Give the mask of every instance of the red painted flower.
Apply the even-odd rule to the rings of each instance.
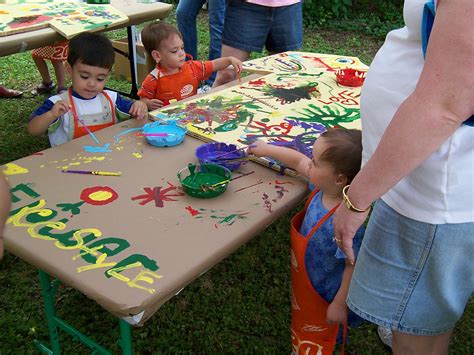
[[[111,188],[106,186],[96,186],[94,187],[86,188],[81,192],[80,199],[89,204],[94,205],[104,205],[108,204],[112,202],[118,198],[118,193]]]

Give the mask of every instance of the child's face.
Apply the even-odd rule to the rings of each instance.
[[[156,62],[158,62],[162,68],[171,70],[175,70],[180,68],[185,64],[186,55],[184,49],[184,44],[181,38],[176,34],[172,34],[171,36],[161,42],[159,50],[155,51],[155,55],[153,56]]]
[[[68,71],[71,76],[72,80],[72,84],[73,90],[85,99],[89,99],[93,98],[103,90],[110,70],[103,68],[84,64],[78,61],[74,64],[72,68],[68,65]]]
[[[313,146],[313,158],[309,165],[308,175],[310,180],[315,186],[317,188],[322,191],[334,191],[338,186],[338,178],[343,174],[338,174],[331,163],[321,160],[320,157],[329,146],[323,137],[319,137],[316,141]]]

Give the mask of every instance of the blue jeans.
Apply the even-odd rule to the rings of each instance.
[[[302,46],[302,34],[303,30],[302,13],[302,2],[291,5],[276,7],[262,6],[240,0],[229,0],[227,5],[224,28],[222,38],[222,44],[248,52],[261,52],[264,47],[272,53],[297,50]]]
[[[414,220],[399,214],[380,199],[374,207],[357,260],[348,295],[347,304],[355,313],[372,322],[400,332],[416,335],[431,336],[447,332],[452,329],[460,318],[473,292],[474,282],[474,265],[472,259],[474,252],[474,222],[468,223],[434,225]]]
[[[205,1],[206,0],[180,0],[177,7],[176,14],[178,27],[183,36],[183,39],[186,53],[190,54],[193,58],[197,60],[198,53],[197,52],[197,40],[196,18]],[[210,38],[209,49],[209,60],[220,58],[221,54],[221,39],[224,22],[226,4],[226,0],[208,0],[208,11]],[[214,73],[208,81],[207,83],[211,85],[214,81],[216,73]]]

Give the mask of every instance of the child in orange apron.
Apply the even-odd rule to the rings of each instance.
[[[292,313],[291,331],[293,354],[333,354],[338,337],[343,349],[348,324],[357,327],[363,320],[349,311],[345,303],[353,268],[345,259],[345,255],[339,248],[333,237],[332,214],[342,201],[342,190],[352,179],[360,169],[362,153],[361,131],[352,129],[328,129],[313,144],[312,159],[295,150],[258,141],[250,148],[249,153],[259,156],[266,156],[277,160],[308,178],[313,190],[303,211],[294,216],[291,222],[291,247]],[[362,226],[354,239],[354,250],[358,252],[364,231]]]
[[[231,65],[238,74],[242,69],[242,65],[241,61],[233,57],[226,57],[204,62],[191,60],[186,61],[187,56],[184,50],[184,45],[181,32],[174,26],[161,21],[158,23],[153,23],[145,26],[141,33],[142,42],[148,53],[156,63],[156,67],[146,77],[138,94],[142,101],[146,103],[150,111],[167,105],[175,101],[179,101],[192,96],[196,94],[201,81],[206,80],[215,72],[226,68]]]
[[[147,110],[146,104],[140,101],[133,101],[122,97],[116,92],[104,89],[105,83],[114,62],[115,54],[112,44],[106,37],[96,34],[84,32],[73,38],[70,42],[66,68],[72,80],[72,87],[60,94],[50,97],[32,114],[28,127],[29,134],[40,135],[47,131],[51,146],[59,145],[92,132],[108,127],[117,123],[119,119],[128,119],[130,115],[142,119],[146,118]]]

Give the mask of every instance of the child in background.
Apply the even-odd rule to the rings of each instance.
[[[2,85],[0,85],[0,98],[18,98],[22,96],[23,92],[17,90],[11,89],[10,89]]]
[[[141,33],[142,42],[146,50],[156,63],[155,69],[146,77],[138,94],[143,102],[147,104],[149,110],[153,110],[167,105],[173,101],[178,101],[196,94],[200,82],[209,78],[214,71],[218,71],[226,68],[231,64],[237,73],[241,73],[242,65],[241,61],[233,57],[226,57],[204,62],[191,60],[186,61],[186,55],[181,33],[176,27],[161,21],[161,22],[146,25]]]
[[[10,209],[11,198],[10,197],[10,190],[7,182],[5,178],[0,171],[0,260],[3,256],[3,248],[4,250],[3,241],[3,234],[5,222],[8,216]]]
[[[250,146],[249,153],[262,157],[270,157],[279,161],[308,178],[312,192],[303,211],[294,216],[291,222],[292,263],[291,267],[292,285],[292,340],[294,353],[315,353],[332,354],[338,334],[339,324],[344,325],[344,331],[349,319],[349,325],[354,326],[361,324],[362,319],[347,310],[346,299],[354,266],[347,262],[344,254],[338,247],[339,241],[334,240],[332,221],[332,214],[342,201],[343,188],[348,185],[360,169],[362,154],[361,131],[352,129],[329,129],[314,142],[312,159],[292,149],[272,145],[259,141]],[[357,232],[353,245],[355,252],[359,250],[364,232],[362,226]]]
[[[119,119],[129,118],[127,113],[139,119],[147,118],[147,105],[140,101],[133,101],[123,98],[114,91],[104,90],[105,83],[113,65],[115,56],[113,47],[110,41],[102,35],[84,32],[73,38],[70,42],[66,68],[72,80],[72,87],[67,91],[59,95],[52,96],[47,100],[34,112],[28,125],[28,132],[33,135],[41,135],[47,131],[52,147],[87,134],[86,126],[93,132],[117,123]]]
[[[37,68],[42,78],[42,82],[31,92],[34,95],[49,93],[53,91],[56,86],[53,82],[50,76],[46,60],[50,60],[54,69],[57,82],[57,93],[60,94],[67,90],[64,65],[64,62],[67,58],[68,46],[68,42],[66,41],[53,46],[48,46],[35,49],[32,52],[32,57]]]

